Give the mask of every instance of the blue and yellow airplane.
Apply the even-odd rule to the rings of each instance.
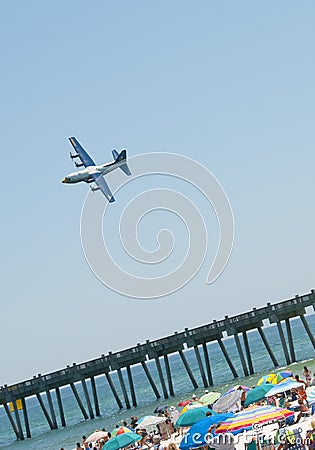
[[[72,160],[78,158],[80,159],[81,163],[75,162],[75,166],[78,168],[84,166],[85,168],[76,172],[71,173],[62,180],[62,183],[72,184],[84,181],[87,183],[95,183],[91,187],[92,191],[100,190],[110,203],[115,201],[108,185],[103,177],[103,176],[119,167],[127,176],[131,175],[127,162],[126,150],[122,150],[119,154],[116,150],[112,150],[114,161],[100,165],[96,165],[92,159],[79,143],[75,137],[70,137],[69,139],[76,153],[74,154],[70,153],[70,157]]]

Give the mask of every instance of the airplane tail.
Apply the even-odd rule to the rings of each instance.
[[[116,163],[119,162],[119,163],[123,162],[119,167],[127,176],[131,175],[130,169],[129,168],[127,164],[127,157],[126,150],[122,150],[120,154],[115,150],[113,150],[112,153]]]

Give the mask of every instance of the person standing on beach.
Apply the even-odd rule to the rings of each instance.
[[[311,381],[311,371],[306,367],[308,366],[304,366],[303,371],[303,376],[305,377],[307,385],[309,386]]]

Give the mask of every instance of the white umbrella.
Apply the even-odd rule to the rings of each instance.
[[[167,418],[162,416],[161,417],[157,416],[150,415],[146,416],[145,416],[138,421],[138,427],[136,428],[145,428],[147,427],[156,425],[165,421],[166,421]]]
[[[313,389],[308,392],[307,401],[310,405],[311,404],[315,403],[315,386]]]
[[[274,395],[293,389],[297,388],[303,385],[303,383],[289,380],[290,381],[285,381],[280,383],[276,385],[268,391],[265,395],[265,397],[273,396]]]
[[[108,436],[108,434],[109,433],[97,430],[96,431],[91,434],[91,435],[86,438],[85,442],[89,443],[91,442],[95,442],[99,440],[100,439],[104,438]]]

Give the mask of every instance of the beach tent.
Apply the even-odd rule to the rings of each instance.
[[[224,413],[220,414],[216,414],[205,418],[193,425],[183,438],[179,447],[182,450],[187,450],[191,448],[196,448],[207,445],[207,441],[211,436],[208,432],[208,430],[211,425],[226,421],[228,419],[233,416],[233,413]]]

